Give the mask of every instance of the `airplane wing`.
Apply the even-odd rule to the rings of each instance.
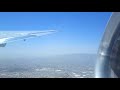
[[[15,31],[13,32],[8,31],[10,32],[2,32],[0,36],[2,35],[4,36],[0,37],[0,47],[5,47],[8,42],[12,42],[20,40],[24,40],[25,42],[26,39],[38,37],[45,35],[51,34],[57,32],[54,30],[48,30],[44,31],[30,31],[16,32]],[[3,33],[4,33],[4,34],[3,35]]]

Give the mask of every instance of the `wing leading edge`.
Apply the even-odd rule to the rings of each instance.
[[[28,31],[30,32],[26,31],[28,32],[17,33],[15,32],[12,34],[2,38],[0,38],[0,47],[5,47],[7,43],[16,41],[21,40],[27,41],[26,40],[26,39],[35,38],[36,37],[40,37],[46,35],[51,34],[56,32],[56,30],[46,30],[44,31],[32,31],[34,32]],[[6,33],[6,35],[7,35],[7,34]]]

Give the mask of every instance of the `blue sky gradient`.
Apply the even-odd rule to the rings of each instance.
[[[0,31],[10,31],[8,30],[16,31],[20,31],[29,30],[27,31],[34,30],[56,30],[59,32],[49,35],[38,38],[30,39],[25,42],[21,41],[19,41],[12,43],[8,43],[6,48],[0,48],[1,49],[0,53],[6,54],[6,52],[9,56],[11,53],[12,52],[16,54],[27,55],[31,55],[38,56],[63,54],[82,53],[97,53],[98,48],[106,25],[112,13],[110,12],[0,12]]]

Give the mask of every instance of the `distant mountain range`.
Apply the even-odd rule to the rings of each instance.
[[[97,55],[95,54],[68,54],[64,55],[60,55],[53,57],[52,57],[47,60],[52,61],[55,62],[53,61],[57,62],[70,63],[77,63],[75,64],[80,63],[95,63]],[[51,60],[51,59],[52,59],[53,60]]]
[[[26,63],[30,64],[34,63],[32,64],[39,63],[54,63],[69,64],[94,64],[96,61],[96,56],[98,55],[94,54],[67,54],[65,55],[59,55],[48,57],[22,57],[22,56],[19,58],[12,58],[14,57],[10,58],[8,59],[10,60],[1,60],[1,64],[4,63],[9,63],[7,64],[12,63],[10,64],[15,63],[13,64],[18,63],[24,63],[28,64]]]

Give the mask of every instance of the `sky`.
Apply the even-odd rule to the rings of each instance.
[[[20,55],[24,56],[27,55],[28,57],[31,56],[45,56],[67,54],[82,53],[86,53],[95,54],[97,53],[101,38],[102,38],[106,25],[112,13],[110,12],[0,12],[0,31],[32,31],[36,30],[40,31],[45,30],[57,30],[57,32],[56,33],[45,36],[44,36],[37,38],[28,39],[26,42],[20,41],[10,43],[9,42],[5,48],[0,48],[0,54],[5,57],[6,55],[9,56]]]

